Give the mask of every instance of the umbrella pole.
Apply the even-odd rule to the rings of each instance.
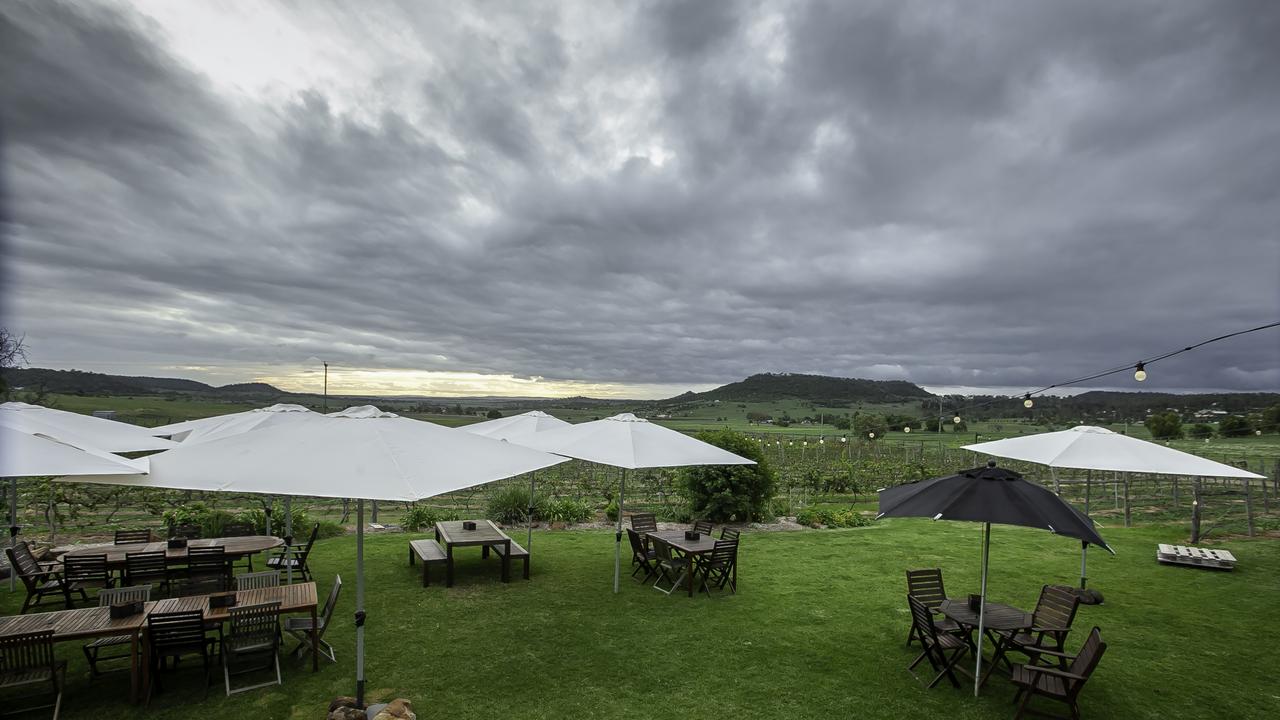
[[[10,548],[16,548],[16,540],[19,530],[17,522],[17,478],[13,477],[9,479],[9,492],[8,496],[9,516],[10,528],[9,526],[10,542]],[[16,585],[16,568],[10,566],[9,571],[9,589],[11,592],[15,591]]]
[[[981,597],[977,638],[977,648],[975,654],[976,661],[974,677],[974,696],[978,698],[981,681],[982,653],[982,646],[985,628],[985,606],[987,590],[987,584],[989,549],[990,522],[983,525],[983,542],[981,576]]]
[[[620,563],[623,509],[625,487],[626,471],[624,467],[621,474],[617,520],[617,527],[615,537],[615,568],[613,588],[615,594],[619,592],[620,580]]]
[[[1086,572],[1087,552],[1088,544],[1082,541],[1080,584],[1082,590],[1087,588],[1087,576]],[[1090,507],[1091,470],[1087,470],[1086,478],[1085,499],[1085,508],[1084,513],[1087,519],[1089,517]]]
[[[364,538],[364,499],[357,499],[357,537],[356,560],[356,602],[355,623],[356,645],[356,693],[357,707],[364,709],[364,691],[365,687],[364,664],[364,623],[365,619],[364,604],[364,566],[363,562]]]
[[[530,474],[530,497],[527,520],[527,532],[526,551],[531,552],[532,529],[532,525],[534,510],[534,497],[535,490],[536,472]]]
[[[286,545],[285,549],[287,584],[293,584],[293,568],[292,564],[293,550],[293,543],[292,520],[291,502],[292,496],[286,496],[284,502],[285,522],[285,541]]]

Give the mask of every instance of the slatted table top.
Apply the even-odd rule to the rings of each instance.
[[[702,533],[697,541],[685,539],[685,530],[667,530],[665,531],[655,531],[646,533],[647,536],[655,538],[667,543],[677,550],[690,555],[698,555],[711,553],[714,549],[716,539],[709,533]]]
[[[0,617],[0,635],[15,635],[49,629],[53,629],[55,641],[133,634],[144,625],[147,614],[156,603],[147,603],[145,611],[122,619],[111,619],[109,607],[96,607],[28,614],[16,616]]]
[[[165,551],[168,560],[176,562],[184,561],[187,556],[187,548],[169,549],[165,540],[157,542],[112,545],[82,548],[65,553],[62,557],[106,554],[108,565],[115,566],[124,566],[126,553]],[[228,556],[239,557],[263,552],[283,545],[284,541],[280,538],[272,536],[241,536],[239,537],[193,539],[188,542],[188,547],[204,547],[223,546]]]
[[[988,600],[985,605],[985,617],[984,628],[992,630],[1015,630],[1031,627],[1031,616],[1021,609],[1005,604],[992,602]],[[979,613],[970,609],[967,600],[947,599],[939,603],[938,610],[948,617],[961,624],[976,627],[979,622]]]
[[[444,521],[436,523],[436,530],[442,540],[448,545],[459,546],[500,544],[512,540],[489,519],[469,521],[476,523],[476,530],[466,530],[463,526],[463,521]]]
[[[280,613],[293,613],[307,611],[317,607],[317,587],[315,582],[307,582],[270,588],[262,588],[235,592],[238,607],[277,601],[281,602]],[[205,620],[222,622],[228,618],[231,608],[209,608],[209,594],[159,600],[151,612],[176,612],[196,610],[203,610]]]

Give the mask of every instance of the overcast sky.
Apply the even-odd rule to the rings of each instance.
[[[331,3],[31,2],[0,5],[0,105],[6,221],[3,325],[26,334],[32,365],[233,382],[262,379],[293,389],[317,389],[319,360],[332,363],[331,391],[661,397],[777,370],[912,381],[928,386],[1030,389],[1280,318],[1280,2],[1202,2],[777,2]],[[1157,364],[1142,389],[1280,390],[1280,331],[1270,330]],[[1138,387],[1125,375],[1101,385]]]

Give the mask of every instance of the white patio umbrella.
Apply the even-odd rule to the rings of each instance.
[[[149,429],[122,422],[18,402],[7,402],[0,405],[0,424],[31,434],[41,434],[81,448],[91,448],[112,453],[139,452],[164,450],[176,447],[176,443],[152,436]]]
[[[498,418],[457,428],[457,430],[496,439],[517,442],[521,439],[540,432],[571,426],[568,422],[559,419],[542,411],[535,410],[508,417]],[[535,491],[536,473],[530,473],[530,506],[528,510],[528,523],[526,543],[526,550],[531,552],[533,503]]]
[[[227,433],[234,434],[261,426],[294,419],[300,416],[313,416],[319,414],[302,405],[282,403],[237,413],[231,413],[169,424],[149,429],[150,434],[182,442],[203,437],[210,439],[222,436]]]
[[[1010,438],[962,446],[966,449],[987,455],[1047,465],[1051,471],[1060,468],[1198,477],[1246,478],[1257,479],[1264,476],[1162,445],[1093,426],[1079,426],[1065,430]],[[1081,560],[1081,588],[1086,587],[1087,545],[1083,545]]]
[[[513,442],[560,455],[621,468],[615,550],[614,593],[619,592],[623,505],[626,471],[643,468],[709,465],[755,464],[754,462],[684,434],[653,423],[628,412],[607,418],[530,435]]]
[[[16,482],[19,477],[54,476],[67,474],[124,476],[140,474],[145,470],[133,462],[98,450],[80,448],[40,434],[32,434],[0,424],[0,478],[9,478],[9,516],[11,545],[16,544],[17,530],[17,509]],[[14,573],[10,571],[10,590],[14,585]]]
[[[564,463],[564,458],[380,411],[374,406],[362,406],[309,422],[284,424],[178,448],[150,459],[150,475],[139,478],[68,477],[63,480],[185,489],[357,499],[356,616],[357,697],[363,703],[364,679],[364,588],[363,565],[364,500],[414,501]]]

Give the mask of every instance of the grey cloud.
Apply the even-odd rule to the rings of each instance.
[[[197,68],[189,67],[151,20],[117,6],[27,3],[0,10],[0,107],[10,208],[6,325],[28,333],[36,361],[95,369],[291,365],[315,355],[347,367],[458,370],[630,384],[715,384],[767,369],[897,378],[938,385],[1038,386],[1280,317],[1280,216],[1280,116],[1275,7],[1152,3],[663,3],[605,11],[596,6],[495,5],[481,20],[437,16],[467,8],[411,6],[403,16],[336,5],[292,8],[314,34],[350,33],[368,45],[387,24],[431,48],[432,62],[389,65],[369,92],[403,84],[411,92],[368,110],[320,85],[284,98],[232,98]],[[1280,352],[1274,331],[1171,360],[1151,376],[1152,388],[1276,389]]]

